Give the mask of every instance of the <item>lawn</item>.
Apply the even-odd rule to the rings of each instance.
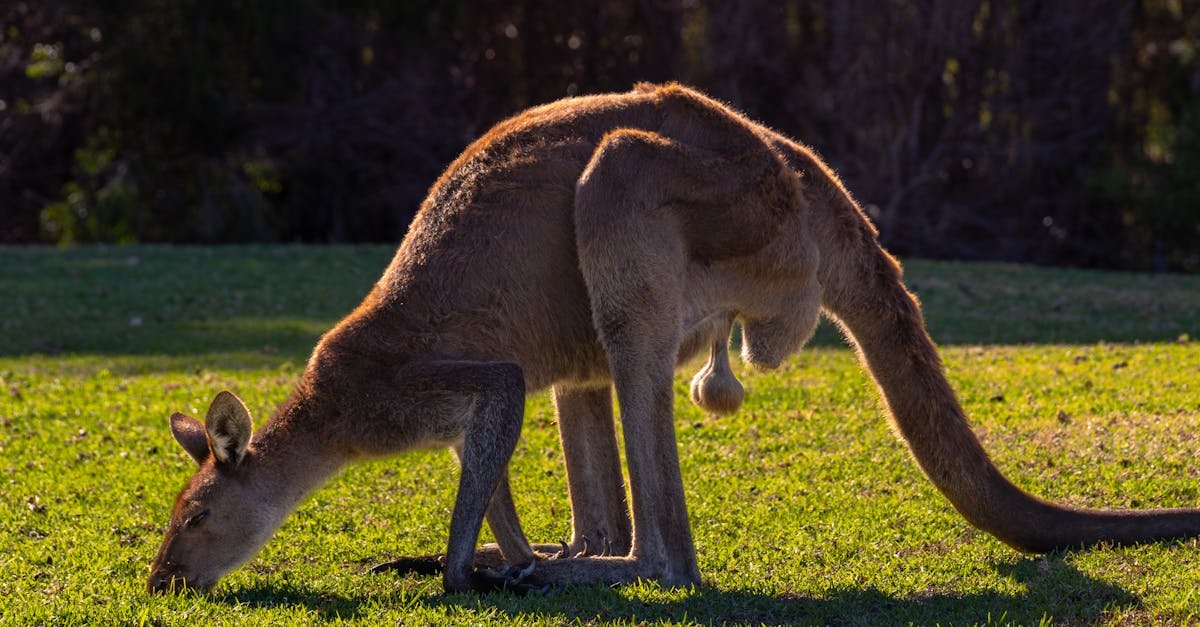
[[[225,579],[212,596],[150,597],[144,590],[147,567],[161,539],[171,502],[194,465],[166,429],[172,410],[200,415],[217,390],[234,389],[260,421],[285,398],[318,335],[361,298],[392,255],[389,247],[283,247],[0,249],[0,622],[8,624],[126,624],[359,622],[369,624],[726,623],[1179,623],[1200,621],[1200,544],[1196,540],[1038,556],[1023,556],[969,526],[925,479],[880,414],[875,390],[849,350],[825,327],[810,347],[773,373],[734,365],[749,394],[735,417],[709,417],[686,401],[687,370],[678,378],[677,424],[689,510],[704,586],[676,591],[648,583],[616,588],[571,588],[546,597],[442,594],[440,579],[369,574],[366,567],[393,556],[441,551],[446,539],[457,468],[446,451],[421,452],[350,467],[299,508],[260,555]],[[1013,481],[1037,494],[1077,505],[1115,507],[1200,505],[1200,278],[912,261],[906,275],[926,306],[931,333],[942,345],[948,373],[988,451]],[[556,542],[569,534],[569,507],[551,403],[544,394],[529,398],[523,437],[511,466],[518,509],[531,539]]]

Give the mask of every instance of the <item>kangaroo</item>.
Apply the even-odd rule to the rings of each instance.
[[[728,370],[726,346],[731,321],[741,321],[744,361],[773,368],[808,340],[822,310],[843,328],[880,390],[890,417],[923,471],[969,522],[1022,551],[1038,552],[1105,542],[1128,544],[1200,534],[1200,510],[1099,511],[1064,507],[1029,496],[999,474],[974,435],[945,376],[915,298],[902,284],[900,266],[879,244],[876,231],[837,178],[815,153],[691,89],[640,84],[633,92],[573,98],[533,108],[498,125],[466,149],[433,186],[395,257],[361,305],[320,339],[294,392],[266,424],[253,434],[245,407],[231,394],[218,394],[203,423],[177,414],[170,420],[174,436],[201,466],[178,496],[162,547],[152,565],[149,589],[207,588],[258,550],[297,502],[353,459],[447,444],[459,455],[461,472],[442,572],[446,590],[489,589],[515,584],[617,583],[651,578],[669,585],[694,585],[700,578],[688,523],[674,431],[672,382],[675,367],[708,348],[711,360],[692,385],[693,400],[716,409],[735,409],[743,392]],[[523,393],[549,387],[553,390],[568,473],[573,525],[571,559],[543,559],[523,537],[508,488],[507,465],[520,431]],[[611,409],[613,389],[620,403],[629,481],[627,506]],[[525,569],[496,573],[475,567],[475,559],[497,553]],[[475,550],[485,516],[500,546]]]

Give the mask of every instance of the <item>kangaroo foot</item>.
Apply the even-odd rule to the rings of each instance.
[[[669,587],[685,587],[699,583],[699,579],[687,572],[664,572],[628,557],[597,556],[583,555],[568,548],[564,553],[560,545],[533,545],[539,558],[527,565],[509,565],[504,563],[495,545],[487,545],[477,550],[475,567],[470,577],[470,589],[484,593],[504,591],[520,595],[530,594],[543,595],[562,585],[585,584],[600,584],[611,585],[634,582],[640,579],[655,580]],[[394,572],[425,576],[442,574],[444,570],[444,556],[439,554],[414,557],[405,557],[379,564],[371,569],[372,573]]]
[[[689,587],[701,583],[698,575],[686,568],[674,569],[662,566],[656,566],[628,557],[597,556],[593,555],[537,562],[536,571],[528,578],[536,580],[538,584],[554,587],[569,585],[617,585],[635,582],[639,580],[654,580],[667,587]]]

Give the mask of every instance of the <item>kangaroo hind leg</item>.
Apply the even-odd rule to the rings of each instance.
[[[769,240],[768,232],[782,220],[783,208],[771,206],[760,192],[783,165],[765,145],[731,156],[692,147],[667,137],[638,130],[617,130],[605,136],[577,185],[575,209],[577,251],[590,299],[595,327],[607,352],[620,407],[633,513],[632,548],[627,556],[591,556],[540,563],[534,577],[546,583],[621,583],[643,578],[674,585],[698,584],[699,576],[688,522],[673,423],[673,370],[683,337],[689,272],[695,264],[748,253]]]
[[[627,555],[631,547],[632,532],[614,425],[611,387],[575,388],[560,385],[554,387],[554,398],[566,467],[572,516],[572,536],[569,547],[561,553],[565,556],[596,555]]]

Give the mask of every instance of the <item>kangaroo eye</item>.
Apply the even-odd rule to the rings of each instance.
[[[204,510],[188,518],[184,523],[184,528],[192,528],[200,524],[209,516],[209,510]]]

